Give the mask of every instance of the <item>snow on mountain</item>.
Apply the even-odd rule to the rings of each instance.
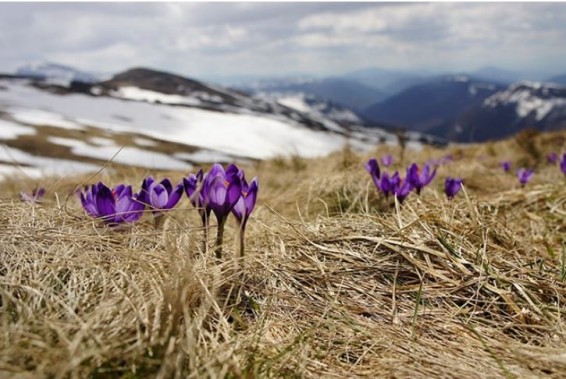
[[[463,112],[454,120],[439,127],[434,133],[448,135],[451,139],[463,142],[480,142],[495,139],[506,138],[526,128],[533,128],[539,130],[556,130],[566,127],[566,88],[548,83],[523,81],[509,86],[487,97],[480,103]]]
[[[364,110],[361,115],[369,119],[404,126],[410,130],[430,133],[440,137],[446,138],[443,128],[459,117],[462,113],[479,104],[485,99],[503,88],[495,83],[475,79],[467,75],[448,75],[434,78],[428,82],[410,87],[399,93],[381,102],[372,105]]]
[[[157,92],[130,86],[121,87],[101,95],[69,92],[63,95],[35,86],[32,80],[3,79],[0,93],[0,125],[3,129],[0,141],[10,153],[0,157],[1,172],[6,174],[10,167],[36,177],[41,172],[54,173],[48,169],[51,164],[58,165],[60,171],[72,172],[100,167],[109,159],[118,164],[169,170],[190,170],[194,164],[222,161],[244,161],[294,155],[309,157],[322,156],[341,149],[348,140],[354,148],[368,150],[384,139],[393,137],[384,131],[364,132],[358,129],[349,135],[342,125],[323,116],[315,117],[276,103],[268,106],[269,112],[256,104],[254,108],[229,106],[224,102],[217,108],[193,106],[192,97]],[[71,165],[72,159],[61,159],[50,151],[62,153],[79,161]],[[42,139],[35,145],[31,141],[35,132],[35,128]],[[125,136],[132,136],[126,146],[121,143]],[[244,99],[253,103],[255,99]],[[418,147],[420,143],[416,142],[412,145]],[[23,133],[27,139],[21,140]]]
[[[485,107],[494,108],[500,106],[514,106],[517,114],[521,118],[534,114],[536,120],[540,121],[544,119],[554,111],[562,108],[566,109],[566,87],[547,83],[523,81],[513,85],[508,88],[493,95],[484,100]]]
[[[370,104],[382,99],[386,96],[382,91],[367,86],[354,80],[343,78],[331,77],[318,79],[306,77],[307,78],[297,78],[269,79],[247,83],[241,83],[232,87],[254,94],[261,93],[287,93],[291,94],[302,93],[315,96],[352,109],[361,109]]]
[[[49,83],[59,85],[66,87],[73,81],[78,81],[88,83],[92,83],[101,79],[93,74],[78,70],[71,67],[59,64],[47,62],[35,62],[24,65],[16,70],[16,75],[40,79],[47,81]]]
[[[313,116],[321,117],[325,117],[338,122],[353,124],[363,124],[363,121],[351,110],[336,104],[316,98],[315,96],[309,95],[303,93],[289,94],[290,93],[284,94],[272,93],[270,94],[258,94],[258,96],[271,96],[275,98],[277,102],[285,106]]]

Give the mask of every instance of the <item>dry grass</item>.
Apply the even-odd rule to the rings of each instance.
[[[202,251],[198,217],[186,199],[169,216],[163,230],[154,230],[148,217],[128,230],[106,230],[84,216],[75,197],[65,198],[81,182],[101,179],[74,178],[46,180],[50,191],[44,205],[21,204],[11,195],[0,202],[0,377],[102,378],[263,377],[527,378],[532,377],[564,378],[566,374],[566,295],[566,185],[558,168],[541,164],[532,183],[520,189],[511,175],[503,175],[497,164],[502,158],[529,159],[528,153],[511,140],[489,145],[405,153],[421,162],[450,152],[461,159],[440,168],[438,179],[419,197],[411,195],[404,206],[396,210],[379,198],[362,164],[368,157],[345,152],[321,160],[274,160],[246,168],[247,176],[260,176],[260,202],[248,226],[246,258],[235,260],[234,225],[229,225],[225,262],[217,266],[210,253]],[[453,201],[444,200],[441,190],[445,175],[464,176],[467,190]],[[101,176],[106,181],[139,183],[146,172],[135,170]],[[35,183],[16,180],[2,184],[7,195]]]

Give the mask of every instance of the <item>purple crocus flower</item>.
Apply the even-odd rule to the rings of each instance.
[[[381,190],[386,197],[393,193],[393,189],[394,183],[392,182],[392,178],[389,176],[387,172],[384,172],[376,185],[379,190]]]
[[[461,189],[463,183],[463,179],[447,177],[445,181],[445,193],[448,199],[453,199],[455,196]]]
[[[392,155],[388,154],[383,156],[382,156],[381,160],[382,164],[386,167],[388,167],[393,164],[393,159]]]
[[[558,160],[558,154],[556,152],[552,152],[547,155],[547,159],[548,163],[553,164],[555,164]]]
[[[240,226],[240,257],[244,257],[245,243],[245,230],[248,218],[254,209],[257,198],[257,194],[259,187],[257,177],[254,177],[249,186],[245,178],[244,170],[239,170],[238,174],[241,184],[241,194],[232,211]]]
[[[416,190],[419,195],[421,190],[431,182],[434,178],[436,174],[436,167],[431,173],[431,169],[429,165],[424,165],[422,172],[416,163],[413,163],[407,171],[407,178],[410,183]]]
[[[225,171],[221,164],[214,164],[211,169],[204,179],[203,187],[207,201],[205,204],[215,215],[219,223],[225,220],[240,197],[241,195],[241,183],[238,174],[238,168],[234,165],[229,165]]]
[[[37,187],[33,189],[31,193],[23,192],[19,192],[20,199],[22,202],[33,203],[39,202],[45,195],[46,191],[43,187]]]
[[[375,185],[378,189],[380,187],[379,183],[381,174],[379,165],[376,159],[375,158],[371,158],[365,165],[364,163],[364,167],[369,174],[370,174]]]
[[[204,176],[203,181],[204,198],[206,198],[205,207],[214,213],[218,221],[217,235],[215,252],[217,259],[222,259],[222,250],[224,226],[228,216],[241,196],[241,182],[238,174],[239,170],[235,165],[231,164],[224,170],[223,166],[219,164],[214,164],[209,172]]]
[[[168,178],[163,179],[161,182],[157,183],[153,177],[154,176],[150,176],[142,181],[142,189],[140,193],[139,200],[150,207],[155,215],[162,214],[162,212],[167,211],[176,206],[180,199],[183,191],[183,184],[181,183],[174,188]]]
[[[517,172],[517,176],[521,185],[524,186],[529,182],[534,174],[534,172],[532,169],[528,169],[520,168]]]
[[[406,198],[415,187],[408,177],[404,178],[405,179],[401,178],[398,172],[395,172],[390,181],[391,188],[391,192],[394,194],[398,201],[402,204]]]
[[[250,215],[254,209],[257,197],[258,187],[259,189],[257,177],[254,177],[249,186],[248,184],[242,170],[240,175],[241,185],[241,194],[238,200],[234,206],[232,212],[240,224],[242,229],[245,229],[245,226]]]
[[[197,174],[190,174],[188,178],[183,178],[183,183],[186,194],[193,206],[198,209],[200,215],[203,222],[203,226],[207,226],[207,221],[209,218],[211,210],[210,208],[205,207],[207,200],[206,196],[207,194],[203,187],[204,181],[204,174],[202,169],[200,169]]]
[[[121,184],[111,189],[101,182],[86,188],[84,192],[79,193],[82,205],[85,210],[91,217],[98,218],[111,225],[123,223],[134,223],[142,216],[145,205],[139,199],[139,194],[132,194],[132,187]]]
[[[509,172],[511,168],[511,162],[509,161],[504,161],[500,163],[501,168],[502,167],[505,172]]]
[[[560,162],[560,168],[562,172],[566,175],[566,153],[564,153]]]

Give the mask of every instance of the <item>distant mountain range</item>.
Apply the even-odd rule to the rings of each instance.
[[[462,113],[479,104],[485,99],[505,87],[494,83],[487,82],[464,75],[441,77],[423,84],[419,84],[406,89],[400,93],[385,100],[372,105],[363,110],[361,114],[368,119],[404,126],[408,129],[423,132],[434,130],[456,118]]]
[[[552,129],[563,127],[566,116],[562,108],[563,99],[560,84],[566,84],[566,75],[555,76],[546,80],[557,85],[516,81],[528,75],[493,67],[485,67],[470,74],[448,75],[434,75],[424,72],[376,69],[361,70],[345,74],[340,77],[318,78],[306,76],[253,80],[238,83],[229,88],[159,71],[141,68],[131,69],[104,81],[97,76],[64,65],[52,64],[25,66],[17,71],[18,76],[33,77],[49,85],[58,84],[72,91],[114,97],[226,112],[253,112],[291,119],[313,130],[348,133],[348,128],[376,127],[380,130],[404,129],[418,132],[422,138],[427,135],[465,142],[505,137],[525,127]],[[530,105],[535,113],[523,111]],[[516,99],[505,102],[500,99]]]
[[[330,78],[318,79],[306,77],[294,77],[290,78],[260,80],[234,85],[233,88],[253,94],[274,92],[275,93],[286,93],[291,94],[302,93],[318,97],[328,101],[335,102],[354,110],[359,110],[371,104],[384,99],[387,97],[387,93],[350,79],[344,78]]]
[[[566,87],[559,86],[547,83],[533,82],[519,82],[484,99],[481,103],[462,113],[454,121],[429,132],[438,135],[449,135],[453,139],[463,141],[483,141],[502,138],[512,135],[526,128],[532,128],[543,131],[561,129],[566,128]]]

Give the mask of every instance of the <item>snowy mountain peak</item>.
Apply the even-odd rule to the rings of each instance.
[[[562,87],[557,85],[538,82],[522,81],[508,87],[506,90],[498,92],[484,100],[484,107],[493,108],[500,106],[509,106],[514,107],[518,117],[525,117],[533,113],[537,121],[542,120],[558,108],[562,109],[566,107],[566,87]]]
[[[17,75],[25,76],[48,81],[50,83],[68,86],[71,81],[78,81],[88,83],[92,83],[98,81],[99,79],[96,75],[79,70],[65,65],[43,61],[37,61],[26,64],[15,71]]]

